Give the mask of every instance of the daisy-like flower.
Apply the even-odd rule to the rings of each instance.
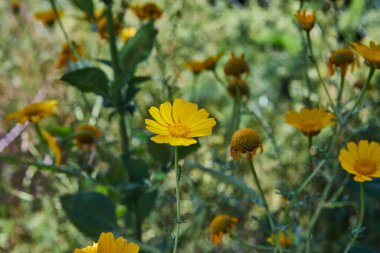
[[[236,57],[232,52],[229,60],[225,63],[224,68],[224,72],[226,76],[231,76],[240,79],[243,74],[247,74],[247,76],[250,72],[250,68],[248,64],[245,60],[244,58],[245,58],[244,54],[241,54],[240,58]]]
[[[211,56],[205,59],[206,60],[196,61],[190,61],[185,64],[185,67],[193,72],[193,74],[198,74],[203,71],[205,70],[209,70],[213,71],[215,69],[216,65],[219,60],[223,55],[222,53],[215,56]]]
[[[98,32],[102,39],[108,39],[107,19],[107,17],[106,16],[103,16],[97,20],[97,26]],[[121,32],[122,26],[119,20],[120,19],[114,18],[113,22],[114,26],[114,31],[117,35]]]
[[[140,247],[136,244],[132,242],[128,243],[127,240],[122,237],[117,238],[116,241],[113,235],[113,234],[109,232],[110,233],[101,233],[98,242],[84,248],[80,249],[75,249],[74,253],[138,253],[140,249]]]
[[[280,246],[287,248],[293,246],[294,242],[294,238],[291,238],[293,237],[287,235],[282,231],[280,232],[279,233],[279,240]],[[275,245],[275,240],[274,235],[272,235],[266,239],[267,242],[272,245]]]
[[[350,49],[344,48],[343,49],[339,49],[333,52],[328,61],[328,66],[330,73],[331,77],[335,72],[335,68],[340,68],[342,78],[343,77],[344,78],[347,72],[348,66],[351,65],[351,72],[353,72],[354,71],[355,65],[360,66],[360,64],[356,56]]]
[[[291,125],[302,131],[305,135],[310,136],[314,136],[319,134],[322,129],[330,125],[334,124],[333,119],[337,118],[334,114],[318,108],[306,109],[308,108],[302,108],[300,112],[296,112],[294,109],[286,113],[285,118],[286,122]]]
[[[42,22],[46,25],[50,27],[54,25],[55,21],[59,18],[63,16],[64,12],[60,10],[59,10],[56,15],[55,10],[51,9],[49,10],[38,12],[34,14],[35,18]]]
[[[376,68],[380,68],[380,44],[376,44],[372,41],[370,41],[369,47],[365,45],[358,43],[352,43],[352,47],[365,59],[365,64],[371,67]]]
[[[232,157],[236,160],[237,160],[241,159],[241,155],[245,153],[246,153],[246,160],[253,159],[256,154],[258,148],[259,148],[261,153],[263,153],[263,147],[260,135],[254,130],[250,128],[244,128],[236,131],[233,135],[231,139],[231,146],[230,153]]]
[[[211,240],[214,245],[219,245],[222,241],[224,234],[229,235],[231,230],[233,229],[238,221],[239,220],[235,217],[229,215],[223,214],[222,215],[218,215],[214,218],[210,224],[210,226]]]
[[[154,120],[149,119],[145,119],[146,127],[149,131],[157,135],[151,138],[151,140],[157,143],[167,143],[172,146],[188,146],[197,142],[197,140],[193,137],[202,137],[210,135],[212,131],[212,127],[216,125],[216,122],[214,118],[208,118],[209,114],[205,109],[198,109],[198,105],[194,103],[191,103],[181,99],[174,99],[173,106],[168,102],[161,104],[159,109],[153,106],[148,110]]]
[[[101,133],[99,129],[94,126],[90,125],[84,125],[77,128],[76,128],[75,132],[75,136],[76,142],[78,146],[81,150],[91,150],[95,142],[101,135]]]
[[[306,14],[306,10],[300,11],[302,10],[296,10],[298,11],[294,14],[296,18],[302,29],[308,32],[314,27],[315,23],[316,15],[316,11],[313,11],[312,14],[308,15]]]
[[[41,132],[43,137],[46,141],[52,153],[54,154],[55,158],[55,165],[60,165],[62,160],[62,152],[60,147],[59,147],[57,139],[50,134],[50,133],[45,130],[42,130]]]
[[[153,3],[146,3],[142,5],[130,5],[129,7],[138,18],[142,20],[154,20],[159,19],[162,15],[162,11],[158,6]]]
[[[354,180],[358,182],[371,181],[373,177],[380,177],[380,143],[373,141],[370,143],[366,140],[362,140],[357,144],[354,142],[349,142],[347,145],[347,149],[341,149],[340,153],[338,158],[343,169],[349,173],[355,175]]]
[[[250,91],[246,81],[238,78],[234,78],[229,80],[228,81],[229,85],[228,83],[227,90],[228,92],[232,98],[237,99],[238,90],[239,88],[239,93],[241,98],[244,97],[248,97]]]
[[[60,53],[58,57],[57,64],[57,68],[62,68],[66,66],[70,62],[74,62],[78,60],[77,55],[77,54],[81,56],[82,56],[84,52],[83,48],[79,45],[76,43],[74,42],[72,43],[75,48],[76,52],[73,51],[68,43],[66,43],[64,44]]]
[[[119,35],[121,41],[125,42],[127,41],[135,35],[137,31],[136,28],[132,27],[126,27],[122,29],[120,33],[120,37]]]
[[[27,106],[26,106],[20,110],[7,116],[7,120],[12,120],[16,119],[19,123],[23,124],[27,121],[31,121],[35,123],[38,123],[41,119],[52,115],[55,114],[57,108],[58,102],[57,100],[49,100],[51,101],[33,103]]]

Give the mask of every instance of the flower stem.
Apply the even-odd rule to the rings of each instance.
[[[78,51],[76,47],[73,42],[73,41],[70,40],[70,38],[63,25],[60,17],[58,11],[56,4],[54,0],[49,0],[51,6],[56,16],[59,27],[63,34],[65,39],[74,55],[79,59],[81,56]]]
[[[275,225],[273,219],[273,218],[270,212],[269,207],[265,198],[265,196],[260,184],[258,177],[256,172],[251,158],[249,158],[248,161],[255,183],[258,189],[261,196],[266,213],[271,229],[271,230],[274,235],[275,243],[276,247],[279,251],[281,253],[283,252],[279,241],[278,234],[275,230]],[[277,252],[277,250],[274,251]]]
[[[361,229],[364,217],[365,207],[364,188],[364,182],[360,183],[360,214],[359,221],[356,228],[355,229],[354,235],[347,245],[344,251],[344,253],[348,253],[350,249],[356,240],[360,232],[360,228]]]
[[[341,103],[341,100],[344,88],[345,80],[345,78],[343,74],[341,74],[341,78],[339,92],[337,98],[337,106],[339,107]]]
[[[112,65],[114,73],[114,77],[116,80],[116,77],[120,74],[121,70],[119,63],[118,57],[118,53],[116,45],[115,28],[112,12],[112,2],[107,5],[106,12],[107,24],[107,28],[109,40],[109,44],[112,60]]]
[[[313,166],[312,160],[312,156],[310,150],[312,146],[313,136],[308,136],[308,150],[309,164],[311,171]]]
[[[334,112],[336,111],[336,109],[332,99],[327,88],[326,84],[323,79],[317,62],[314,54],[311,40],[310,33],[311,32],[306,32],[307,36],[307,44],[309,49],[310,57],[311,62],[313,63],[316,69],[318,76],[319,79],[326,94],[329,100],[331,106]]]
[[[178,147],[176,146],[174,150],[174,164],[176,176],[176,205],[177,209],[176,222],[176,231],[175,242],[174,246],[173,253],[177,253],[178,249],[179,232],[181,220],[180,213],[180,173],[178,163]]]
[[[347,122],[350,117],[354,111],[360,103],[366,91],[367,90],[371,80],[374,74],[375,70],[375,68],[371,67],[368,74],[365,85],[362,89],[361,92],[356,100],[354,105],[344,119],[342,123],[342,126],[344,126]]]

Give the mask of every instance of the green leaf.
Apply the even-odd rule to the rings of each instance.
[[[154,207],[156,198],[157,198],[158,192],[159,191],[155,190],[140,195],[138,202],[138,211],[140,215],[141,218],[143,219],[149,215],[153,208]]]
[[[120,53],[120,63],[126,73],[133,73],[139,63],[147,59],[154,45],[155,39],[156,39],[157,31],[154,27],[154,21],[150,21],[139,29],[135,36],[128,40],[123,46]]]
[[[93,67],[89,67],[85,68],[66,73],[61,78],[61,80],[66,82],[71,85],[83,92],[92,92],[96,94],[101,95],[107,98],[109,93],[108,86],[109,81],[106,75],[101,69]]]
[[[141,183],[146,179],[149,178],[148,167],[148,166],[145,161],[131,158],[127,160],[127,169],[130,174],[131,180],[132,182],[136,182]]]
[[[64,210],[74,225],[83,233],[93,238],[97,238],[101,232],[106,232],[108,231],[117,232],[121,230],[116,223],[116,209],[114,203],[107,196],[94,192],[84,192],[82,193],[78,193],[61,197],[61,202]]]
[[[171,161],[171,150],[169,146],[165,144],[158,144],[150,140],[148,140],[148,151],[151,155],[153,159],[162,165],[165,165]]]
[[[187,156],[194,152],[199,148],[200,148],[200,146],[199,142],[198,142],[194,144],[189,146],[184,146],[180,147],[179,152],[179,159],[183,159]]]
[[[93,0],[72,0],[72,3],[78,8],[83,11],[90,17],[94,18],[94,5]]]

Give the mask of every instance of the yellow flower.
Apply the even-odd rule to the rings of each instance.
[[[139,19],[144,20],[150,20],[155,19],[153,20],[159,19],[162,15],[162,11],[158,6],[153,3],[146,3],[143,5],[130,5],[129,7]]]
[[[365,59],[365,64],[371,67],[376,68],[380,68],[380,44],[376,44],[372,41],[370,41],[370,43],[369,47],[365,45],[358,43],[352,43],[352,47]]]
[[[355,67],[355,65],[360,66],[360,64],[356,56],[350,49],[344,48],[343,49],[339,49],[333,52],[328,61],[328,66],[330,73],[331,77],[335,72],[335,68],[340,68],[342,78],[343,77],[345,77],[349,65],[351,65],[351,72],[353,72]]]
[[[279,234],[279,242],[282,247],[288,248],[294,245],[294,239],[289,236],[287,236],[282,230]],[[266,239],[266,240],[269,244],[274,245],[275,245],[275,240],[274,235],[271,236]]]
[[[302,29],[308,32],[314,27],[315,23],[316,15],[316,11],[312,11],[314,12],[310,15],[307,15],[305,9],[302,13],[301,10],[297,10],[297,11],[295,14],[295,16],[299,23]]]
[[[309,136],[313,136],[318,134],[324,128],[335,123],[331,121],[337,117],[335,115],[322,109],[316,108],[308,109],[303,107],[299,113],[294,110],[289,111],[285,116],[285,119],[287,123],[297,128],[302,131],[305,135]]]
[[[219,245],[222,241],[224,234],[229,235],[231,230],[233,229],[238,221],[239,220],[235,217],[223,214],[221,215],[217,215],[212,221],[210,225],[211,240],[214,245]]]
[[[75,47],[76,53],[72,50],[69,44],[67,43],[64,44],[60,53],[58,57],[57,64],[57,68],[62,68],[66,66],[70,61],[73,62],[77,61],[78,59],[76,55],[77,54],[81,56],[84,52],[83,48],[79,45],[77,43],[73,42],[73,46]]]
[[[64,12],[60,10],[56,13],[58,14],[57,16],[53,9],[50,10],[44,11],[43,11],[35,13],[35,18],[39,20],[44,23],[44,24],[48,26],[52,26],[58,18],[63,16]]]
[[[55,157],[55,165],[60,165],[62,160],[62,152],[60,147],[59,147],[57,139],[51,135],[50,134],[50,133],[44,130],[41,131],[43,137],[46,141],[48,145]]]
[[[101,133],[99,129],[94,126],[90,125],[84,125],[77,128],[76,127],[75,133],[75,137],[78,147],[82,150],[88,150],[92,149],[93,145],[97,139],[101,136]]]
[[[216,125],[216,122],[214,118],[208,118],[209,114],[205,109],[198,110],[198,105],[181,99],[174,99],[173,106],[168,102],[161,104],[159,109],[153,106],[148,110],[154,120],[149,119],[145,119],[146,127],[149,131],[157,135],[151,138],[151,140],[157,143],[167,143],[173,146],[188,146],[197,142],[197,140],[193,137],[202,137],[210,135],[212,131],[212,127]]]
[[[246,160],[253,159],[256,154],[258,148],[260,148],[260,152],[263,153],[263,147],[260,135],[254,130],[249,128],[244,128],[237,130],[233,135],[231,139],[231,146],[230,153],[232,157],[236,160],[240,160],[242,154],[246,153]]]
[[[340,153],[338,158],[343,169],[349,173],[355,175],[354,180],[358,182],[371,181],[373,177],[380,177],[380,144],[374,141],[370,143],[366,140],[362,140],[357,144],[351,141],[347,145],[347,149],[341,149]]]
[[[131,38],[135,35],[137,31],[136,28],[132,27],[126,27],[121,30],[120,37],[121,41],[125,42]]]
[[[33,103],[25,107],[18,111],[7,116],[7,119],[10,120],[17,119],[20,124],[24,123],[27,121],[31,121],[35,123],[37,123],[43,118],[53,115],[56,111],[58,103],[58,101],[56,100],[49,100],[51,101]]]
[[[238,78],[235,78],[233,79],[228,80],[229,85],[228,83],[227,90],[228,92],[232,98],[237,99],[238,89],[239,87],[240,98],[244,97],[248,97],[250,92],[249,88],[246,81]]]
[[[241,55],[240,58],[238,58],[232,53],[231,52],[231,57],[226,63],[224,66],[224,69],[225,75],[230,76],[232,76],[236,78],[241,78],[241,75],[246,74],[248,75],[250,72],[250,68],[248,64],[245,60],[244,58],[244,54]]]
[[[223,55],[221,52],[220,54],[219,54],[215,56],[211,56],[205,59],[206,60],[196,61],[190,61],[185,64],[185,67],[193,72],[193,74],[198,74],[203,71],[206,70],[211,70],[211,71],[215,69],[216,65],[219,60]]]
[[[138,253],[140,249],[138,245],[132,242],[128,243],[127,240],[122,237],[120,237],[116,240],[115,240],[113,235],[110,231],[109,233],[101,233],[98,242],[84,248],[80,249],[75,249],[74,253]]]

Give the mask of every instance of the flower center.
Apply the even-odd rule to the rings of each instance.
[[[169,132],[171,136],[177,137],[179,138],[184,137],[188,135],[189,131],[186,126],[181,124],[177,124],[169,127]]]
[[[356,171],[360,173],[361,174],[365,175],[369,175],[373,174],[376,170],[376,167],[374,163],[370,161],[366,160],[362,160],[357,162],[354,167]]]

